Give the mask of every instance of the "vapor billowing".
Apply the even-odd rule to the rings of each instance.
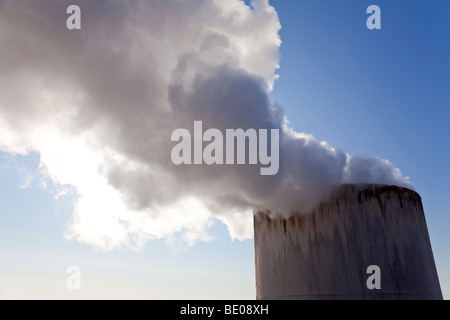
[[[281,26],[275,9],[265,0],[255,0],[251,8],[238,0],[91,1],[29,0],[0,0],[0,150],[15,154],[40,153],[42,172],[57,186],[75,188],[78,198],[66,231],[67,237],[107,250],[123,246],[139,247],[149,240],[159,239],[188,244],[212,239],[208,229],[216,218],[227,224],[231,237],[243,240],[252,236],[252,210],[262,208],[287,214],[293,209],[307,211],[322,197],[329,187],[342,183],[379,183],[410,187],[408,180],[387,161],[375,158],[353,157],[316,140],[310,135],[290,130],[283,108],[271,102],[268,96],[276,79],[281,41],[278,33]],[[280,129],[280,171],[275,177],[261,176],[259,166],[174,166],[171,161],[171,133],[178,128],[192,129],[194,121],[202,121],[205,128],[230,129]],[[66,8],[73,3],[80,6],[82,15],[81,30],[71,31],[66,28]]]

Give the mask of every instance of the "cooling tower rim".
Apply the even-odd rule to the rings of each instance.
[[[404,187],[395,185],[375,184],[342,184],[331,187],[329,191],[331,196],[341,196],[347,194],[344,192],[366,192],[370,191],[378,193],[392,192],[403,193],[408,193],[420,197],[420,196],[416,191],[411,188]]]
[[[422,207],[422,200],[420,195],[414,190],[410,188],[395,185],[379,184],[352,184],[348,183],[333,186],[328,189],[316,207],[309,212],[300,212],[293,209],[289,215],[274,212],[270,210],[261,209],[255,210],[254,215],[255,217],[262,216],[270,217],[272,219],[287,218],[298,215],[311,214],[322,205],[340,199],[347,199],[354,198],[356,194],[358,198],[370,196],[381,197],[382,194],[396,193],[399,199],[406,196],[419,202]]]

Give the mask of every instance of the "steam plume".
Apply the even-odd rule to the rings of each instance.
[[[245,239],[252,236],[251,220],[254,209],[262,208],[285,213],[294,208],[308,209],[315,205],[330,186],[342,183],[362,182],[410,186],[408,180],[387,161],[375,158],[352,157],[307,134],[290,130],[283,108],[273,104],[268,97],[276,78],[281,41],[278,33],[281,27],[275,9],[265,0],[255,0],[251,7],[238,0],[93,1],[25,0],[2,0],[0,6],[0,150],[15,154],[40,153],[42,172],[59,187],[71,186],[78,192],[72,219],[68,224],[67,237],[107,250],[123,246],[139,246],[154,238],[189,243],[211,240],[208,230],[215,218],[226,223],[233,239]],[[280,172],[274,177],[259,176],[259,166],[174,166],[170,160],[172,131],[178,128],[191,128],[194,121],[203,121],[204,127],[221,129],[280,129]],[[72,32],[66,28],[66,8],[73,4],[80,6],[82,13],[82,30]]]

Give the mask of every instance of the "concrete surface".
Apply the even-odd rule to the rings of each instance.
[[[255,258],[257,299],[383,299],[442,299],[442,294],[437,273],[420,196],[414,191],[397,187],[369,185],[343,185],[333,191],[327,200],[323,202],[310,214],[294,214],[291,218],[275,217],[269,212],[258,212],[254,217],[255,231]],[[371,274],[367,274],[367,268],[372,265],[380,266],[381,273],[381,289],[369,290],[366,283]]]

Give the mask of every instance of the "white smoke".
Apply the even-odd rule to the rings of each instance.
[[[278,33],[281,27],[275,9],[265,0],[255,0],[251,7],[238,0],[139,0],[79,1],[41,0],[2,0],[0,7],[0,150],[15,154],[40,153],[42,171],[58,186],[70,186],[76,190],[78,198],[67,231],[67,237],[107,250],[123,246],[140,246],[151,240],[180,241],[189,245],[212,238],[208,231],[215,218],[226,223],[233,239],[252,238],[252,215],[254,209],[262,208],[282,212],[292,209],[306,210],[315,204],[329,187],[342,183],[379,183],[410,186],[408,180],[387,161],[368,157],[354,157],[315,140],[312,136],[291,130],[281,107],[273,104],[268,97],[276,77],[281,41]],[[205,127],[223,129],[234,128],[281,129],[280,172],[272,177],[259,176],[259,166],[174,166],[171,162],[171,134],[175,128],[191,128],[195,120],[203,121]],[[82,11],[82,30],[71,31],[66,28],[66,7],[77,4]]]

